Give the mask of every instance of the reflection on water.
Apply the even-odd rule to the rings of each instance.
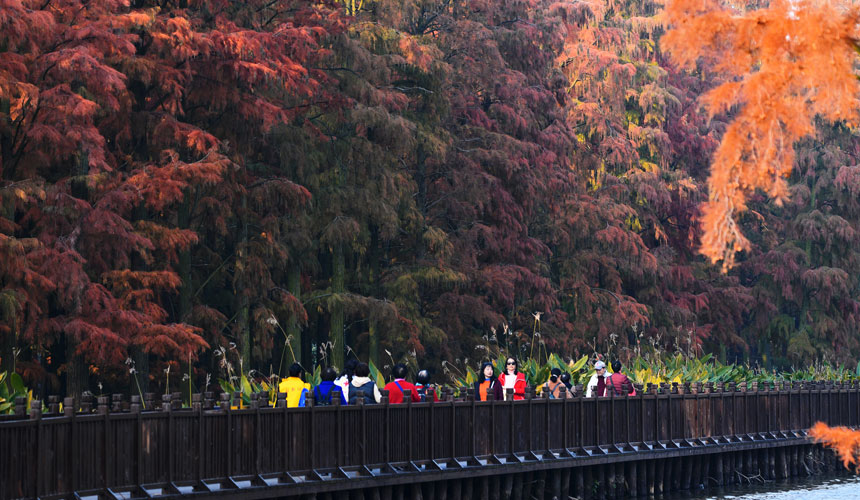
[[[675,495],[670,498],[682,499],[697,499],[770,500],[860,500],[860,477],[854,476],[843,476],[839,477],[797,479],[782,481],[776,481],[740,487],[736,486],[729,488],[712,488],[704,491]]]

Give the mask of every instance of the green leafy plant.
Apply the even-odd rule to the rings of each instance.
[[[22,378],[16,373],[0,372],[0,414],[6,414],[14,412],[14,402],[17,397],[27,397],[26,407],[29,408],[32,397],[32,391],[27,389],[23,382]]]

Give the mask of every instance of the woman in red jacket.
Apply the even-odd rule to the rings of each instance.
[[[513,400],[524,400],[526,382],[524,374],[518,371],[518,364],[516,359],[512,357],[508,357],[506,361],[506,365],[502,373],[499,377],[499,381],[502,387],[505,399],[507,400],[507,389],[513,389]]]

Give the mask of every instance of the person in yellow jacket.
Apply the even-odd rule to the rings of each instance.
[[[293,408],[298,407],[304,407],[306,404],[306,399],[311,387],[301,379],[303,369],[299,364],[295,363],[290,366],[289,371],[290,377],[281,381],[279,385],[279,392],[286,393],[286,401],[287,407]]]

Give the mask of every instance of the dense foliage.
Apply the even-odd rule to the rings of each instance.
[[[383,368],[400,359],[441,370],[442,360],[468,365],[490,356],[490,345],[524,356],[545,350],[576,358],[597,351],[630,358],[642,345],[782,367],[823,359],[843,362],[860,354],[856,323],[860,308],[856,158],[860,146],[852,130],[828,125],[797,149],[791,201],[782,207],[755,196],[736,220],[751,242],[728,275],[699,256],[698,218],[710,162],[729,117],[701,111],[698,99],[712,84],[711,66],[679,71],[660,49],[661,7],[651,0],[569,2],[495,0],[242,1],[4,0],[0,18],[0,371],[15,369],[29,385],[77,393],[98,383],[160,388],[185,376],[198,388],[210,382],[205,373],[281,373],[295,358],[309,368],[358,356]]]

